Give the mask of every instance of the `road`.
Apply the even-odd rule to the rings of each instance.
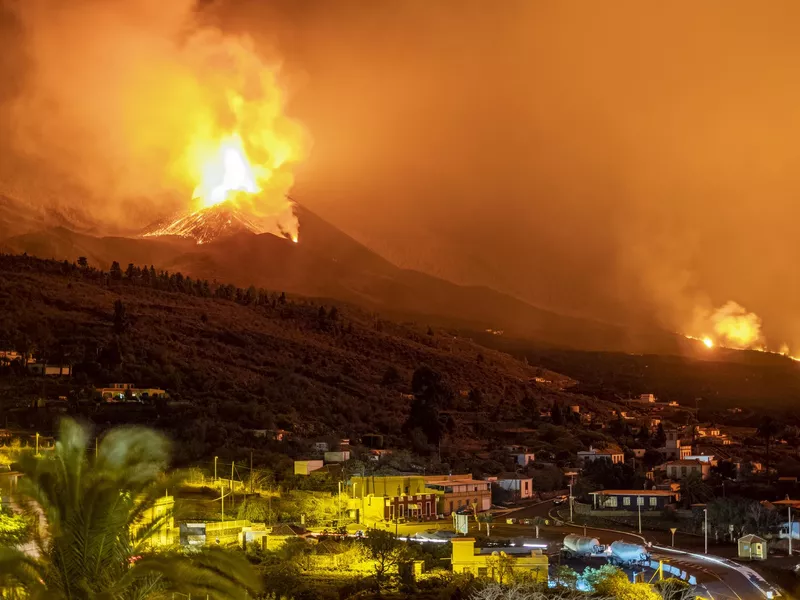
[[[776,596],[780,595],[779,591],[771,586],[753,570],[739,563],[698,552],[693,548],[686,550],[671,548],[664,541],[664,534],[652,536],[650,532],[644,532],[644,538],[652,544],[651,552],[653,560],[660,560],[695,576],[699,585],[706,589],[710,598],[717,600],[764,600],[770,591]],[[635,533],[622,533],[588,527],[563,525],[558,527],[552,524],[557,515],[552,500],[511,511],[497,518],[498,523],[491,528],[492,537],[502,537],[535,536],[535,527],[528,525],[508,525],[503,521],[507,518],[529,518],[540,517],[548,520],[548,525],[539,526],[540,539],[559,544],[567,533],[587,534],[598,539],[604,545],[620,539],[634,543],[642,543],[642,537]],[[697,546],[697,538],[690,540],[692,546]],[[681,545],[681,540],[676,538],[676,544]]]

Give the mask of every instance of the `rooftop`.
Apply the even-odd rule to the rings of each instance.
[[[698,464],[703,465],[709,465],[709,463],[698,458],[696,459],[684,459],[672,461],[665,463],[665,466],[697,466]]]
[[[602,496],[609,495],[626,495],[649,496],[666,496],[670,497],[675,495],[678,492],[663,490],[601,490],[596,492],[590,492],[590,495],[598,495]]]

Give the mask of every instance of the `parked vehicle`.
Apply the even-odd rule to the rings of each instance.
[[[646,546],[638,544],[634,544],[618,540],[612,543],[609,548],[610,552],[608,559],[611,564],[627,567],[646,564],[650,561],[650,553]]]
[[[556,505],[560,505],[564,503],[568,500],[568,496],[564,495],[559,495],[561,496],[556,496],[553,500],[553,504]]]
[[[605,548],[600,543],[598,539],[574,534],[569,534],[564,539],[562,551],[567,557],[586,557],[603,552]]]

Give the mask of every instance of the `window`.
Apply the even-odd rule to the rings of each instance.
[[[474,491],[477,492],[478,490],[478,486],[474,486]]]
[[[525,481],[524,486],[525,491],[527,492],[529,489],[529,482],[527,481]]]
[[[657,507],[658,501],[657,497],[653,496],[651,497],[650,498],[650,506],[653,507]]]
[[[451,512],[452,514],[454,505],[453,501],[450,501],[449,504],[449,512]]]
[[[631,498],[629,496],[625,496],[623,499],[623,505],[626,506],[630,506],[631,502]]]
[[[616,496],[609,496],[608,498],[607,496],[604,503],[605,507],[616,508],[618,504],[618,500]]]
[[[644,504],[644,498],[641,496],[637,496],[637,505],[639,506],[643,506]]]
[[[686,466],[682,466],[681,469],[681,475],[684,476],[687,474],[687,468]]]

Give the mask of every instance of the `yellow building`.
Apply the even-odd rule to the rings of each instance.
[[[499,551],[495,549],[475,549],[475,538],[452,538],[452,568],[454,573],[464,573],[483,578],[489,578],[502,583],[508,583],[512,578],[524,575],[539,583],[547,583],[549,562],[548,557],[539,550],[512,547]]]
[[[423,476],[375,476],[373,477],[354,477],[348,482],[349,494],[348,507],[352,518],[361,524],[371,526],[382,523],[428,520],[435,519],[441,502],[442,492],[427,486]]]
[[[138,522],[132,526],[131,530],[134,535],[145,527],[150,527],[157,523],[157,527],[147,542],[153,546],[168,546],[178,542],[175,538],[177,534],[175,527],[173,514],[175,501],[173,496],[164,496],[157,499],[152,506],[145,511]]]

